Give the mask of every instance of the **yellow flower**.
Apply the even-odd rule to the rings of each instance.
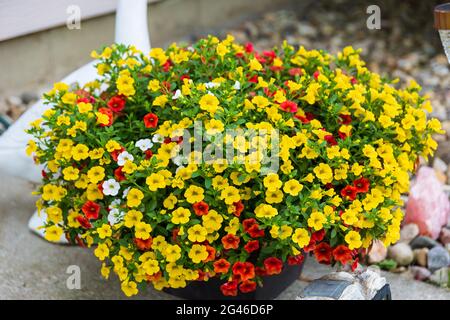
[[[161,96],[156,97],[151,105],[156,106],[164,107],[167,102],[168,102],[168,99],[167,95],[159,95]]]
[[[345,239],[346,243],[347,243],[350,250],[357,249],[361,247],[362,243],[360,234],[355,231],[350,231],[346,234]]]
[[[77,95],[73,93],[69,92],[67,92],[62,96],[61,101],[65,104],[74,105],[76,101],[77,97]]]
[[[128,192],[127,197],[127,205],[130,207],[136,207],[140,205],[141,204],[141,200],[144,198],[144,194],[139,189],[133,188]]]
[[[105,172],[104,168],[99,166],[94,166],[96,167],[92,167],[88,172],[87,175],[91,183],[96,184],[102,180],[103,180],[105,176]]]
[[[110,140],[106,143],[105,147],[108,152],[113,152],[113,151],[121,149],[121,148],[120,144],[116,141],[112,140]]]
[[[329,159],[333,159],[340,156],[340,150],[339,146],[335,145],[337,146],[332,146],[327,148],[327,156]]]
[[[137,224],[142,220],[143,216],[142,212],[135,210],[129,210],[124,217],[124,225],[129,228],[131,228]]]
[[[207,111],[213,114],[216,112],[219,106],[219,101],[214,95],[210,94],[205,94],[199,101],[200,109]]]
[[[270,204],[277,203],[281,203],[283,199],[283,193],[281,190],[278,190],[274,191],[266,191],[265,198],[266,202]]]
[[[324,215],[322,213],[315,211],[314,213],[313,211],[307,221],[308,222],[308,226],[315,229],[315,231],[319,231],[319,230],[323,229],[323,225],[326,221],[326,219]]]
[[[150,57],[151,57],[159,61],[160,65],[164,65],[167,62],[168,58],[165,53],[165,51],[161,48],[152,48],[150,52]]]
[[[292,236],[292,241],[297,244],[300,248],[302,248],[308,245],[310,241],[310,237],[307,230],[303,228],[297,228]]]
[[[221,192],[220,198],[228,205],[230,205],[234,203],[239,201],[241,198],[240,194],[238,189],[232,186],[226,186]]]
[[[127,297],[130,297],[137,294],[138,293],[137,284],[133,281],[129,281],[125,282],[122,282],[121,287],[122,290]]]
[[[170,194],[163,202],[163,206],[167,209],[172,210],[175,206],[178,201],[176,197],[172,194]]]
[[[282,184],[281,180],[280,180],[278,175],[274,173],[269,173],[263,180],[264,186],[266,187],[268,191],[275,191],[281,188]]]
[[[331,183],[333,180],[333,174],[332,170],[328,164],[322,163],[317,166],[313,170],[318,179],[320,179],[323,184]]]
[[[134,225],[135,229],[135,237],[138,238],[145,240],[147,240],[149,237],[150,239],[150,233],[152,230],[152,229],[151,225],[143,222],[139,222]]]
[[[179,259],[181,258],[181,248],[177,245],[173,245],[169,244],[165,247],[164,251],[164,255],[168,263],[169,262],[175,262]]]
[[[89,149],[86,145],[82,144],[77,144],[76,146],[71,149],[71,153],[74,160],[79,161],[88,158],[89,154]]]
[[[199,263],[204,260],[208,257],[208,251],[207,251],[205,246],[204,245],[194,244],[190,250],[188,255],[194,263]]]
[[[219,230],[223,221],[223,217],[216,212],[218,211],[213,210],[209,210],[208,214],[202,216],[203,226],[209,231],[207,232],[215,231]]]
[[[107,267],[105,263],[102,263],[101,272],[101,274],[104,279],[108,279],[110,274],[110,267]]]
[[[259,204],[255,209],[255,213],[256,217],[261,218],[271,218],[277,215],[278,213],[277,209],[267,204]]]
[[[116,85],[120,95],[121,94],[122,94],[126,96],[131,96],[135,94],[134,83],[134,79],[128,75],[124,74],[124,75],[119,76],[117,80],[116,81]]]
[[[252,71],[261,71],[263,68],[260,62],[255,58],[254,58],[250,60],[249,65],[249,69]]]
[[[218,133],[223,132],[224,128],[224,127],[223,123],[219,120],[211,119],[213,120],[211,120],[205,124],[206,132],[209,135],[214,135]]]
[[[80,102],[77,104],[79,112],[83,114],[84,113],[88,113],[86,112],[92,111],[93,107],[91,103]]]
[[[138,166],[133,162],[129,160],[126,160],[124,165],[123,166],[122,171],[127,174],[131,174],[137,170]]]
[[[206,228],[198,224],[196,224],[187,230],[188,232],[188,239],[192,242],[202,242],[206,240],[206,236],[208,233]]]
[[[143,263],[142,266],[147,276],[148,275],[152,275],[159,272],[160,270],[160,268],[157,260],[153,259],[149,259]]]
[[[68,167],[64,169],[63,169],[62,173],[63,173],[64,180],[70,181],[77,180],[79,177],[79,170],[76,168],[72,167]]]
[[[216,51],[218,55],[222,58],[225,57],[223,56],[229,52],[229,50],[225,44],[223,43],[219,43],[216,48]]]
[[[291,179],[284,184],[283,188],[284,192],[289,194],[292,196],[296,196],[302,191],[303,187],[304,186],[297,181],[298,180],[292,179]]]
[[[96,230],[98,234],[100,239],[105,239],[106,237],[110,237],[112,234],[112,230],[110,225],[108,224],[103,224],[102,226],[96,229]]]
[[[180,207],[178,208],[172,212],[172,215],[171,222],[175,224],[183,224],[187,223],[190,219],[191,212],[188,209]]]
[[[154,80],[150,80],[147,88],[152,91],[154,92],[158,91],[160,87],[160,82],[156,79],[152,79]]]
[[[265,97],[261,96],[256,96],[252,99],[252,103],[256,105],[258,107],[256,108],[262,109],[270,105],[270,101]]]
[[[46,228],[45,231],[45,239],[52,242],[56,242],[59,241],[63,233],[63,229],[60,227],[56,225],[52,225],[52,226]]]
[[[204,189],[200,187],[194,185],[190,185],[186,190],[184,194],[185,197],[187,202],[191,204],[202,201],[204,198]]]
[[[105,258],[109,256],[109,249],[107,245],[103,243],[102,243],[97,246],[97,247],[94,251],[94,255],[101,261],[105,260]]]
[[[165,177],[162,174],[158,173],[152,173],[151,175],[146,178],[146,183],[148,186],[150,191],[156,191],[157,189],[161,189],[166,187]]]

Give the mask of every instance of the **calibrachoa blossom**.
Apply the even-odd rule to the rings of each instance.
[[[438,146],[431,136],[442,132],[439,120],[426,118],[432,107],[416,82],[400,89],[394,82],[369,71],[359,56],[360,51],[348,46],[336,55],[317,50],[296,49],[285,42],[281,47],[258,53],[251,44],[240,45],[230,36],[223,40],[210,36],[186,48],[173,44],[167,49],[153,48],[148,56],[132,47],[115,44],[91,55],[98,60],[99,78],[73,90],[59,82],[44,96],[50,108],[28,130],[32,137],[26,152],[44,167],[37,208],[47,213],[46,238],[54,242],[64,235],[73,243],[95,248],[94,253],[102,263],[101,272],[106,278],[111,270],[119,276],[123,292],[129,297],[150,282],[156,289],[185,287],[189,282],[218,277],[222,280],[221,290],[224,295],[233,296],[254,291],[266,276],[280,274],[286,264],[301,264],[306,253],[313,255],[321,262],[347,264],[353,268],[374,239],[380,239],[387,245],[397,241],[403,216],[401,195],[409,190],[409,180],[419,156],[430,157]],[[223,142],[237,154],[232,160],[215,155],[214,161],[203,159],[203,149]],[[270,159],[266,151],[277,145],[274,156],[279,160],[279,166],[269,172],[264,166]],[[248,131],[266,131],[263,136],[249,137]],[[186,155],[180,151],[198,144],[202,151],[190,148]],[[232,136],[227,130],[244,131],[242,135]],[[202,139],[193,137],[199,130],[206,134]],[[272,139],[271,131],[278,132],[278,139]],[[188,132],[191,138],[184,139],[183,132]]]

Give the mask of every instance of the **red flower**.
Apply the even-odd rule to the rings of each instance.
[[[290,68],[288,72],[289,74],[289,75],[293,76],[300,75],[298,76],[302,75],[302,71],[301,68],[292,68],[291,69]]]
[[[316,242],[318,242],[322,241],[325,235],[325,229],[320,229],[322,230],[317,231],[313,233],[312,232],[311,239],[312,239]]]
[[[341,196],[343,197],[347,197],[352,201],[356,199],[357,193],[357,188],[356,188],[353,186],[349,185],[347,186],[341,190]]]
[[[92,226],[87,218],[81,215],[78,215],[76,218],[76,219],[80,224],[82,227],[86,229],[90,229]]]
[[[145,153],[145,157],[146,159],[150,159],[153,155],[153,152],[150,150],[146,150]]]
[[[161,278],[162,274],[161,270],[160,272],[159,270],[158,272],[152,275],[150,275],[146,274],[146,280],[152,282],[157,281]]]
[[[107,104],[110,109],[114,112],[119,112],[123,110],[126,102],[123,96],[119,95],[112,97],[108,102]]]
[[[164,72],[168,72],[169,71],[171,66],[173,65],[171,61],[172,60],[168,60],[161,66],[163,66],[163,70]]]
[[[304,256],[301,254],[294,256],[289,256],[287,260],[288,264],[291,265],[300,265],[304,260]]]
[[[331,262],[332,250],[329,244],[324,242],[322,242],[315,247],[314,252],[316,259],[319,263],[330,264]]]
[[[249,42],[247,44],[246,42],[245,48],[244,46],[246,52],[248,53],[252,53],[254,50],[254,48],[253,43]]]
[[[340,263],[344,265],[348,263],[348,262],[352,260],[352,253],[350,249],[344,245],[339,245],[334,249],[332,253],[335,260],[340,262]]]
[[[294,113],[297,112],[298,108],[296,103],[292,101],[287,100],[280,104],[280,108],[285,111],[288,112]]]
[[[258,267],[258,265],[255,269],[255,271],[256,275],[261,276],[266,276],[267,274],[265,269],[261,267]]]
[[[118,158],[118,155],[124,151],[126,150],[124,149],[126,148],[122,147],[118,150],[115,150],[110,153],[112,158],[113,158],[113,160],[117,162]]]
[[[244,206],[241,200],[240,200],[237,202],[233,203],[234,208],[234,212],[233,213],[235,216],[240,217],[240,215],[244,209]]]
[[[149,237],[149,238],[145,240],[138,238],[134,238],[134,242],[138,250],[145,251],[150,250],[153,240],[152,237]]]
[[[329,145],[333,146],[337,145],[337,141],[335,139],[332,135],[326,135],[324,138],[324,140],[328,142]]]
[[[255,269],[253,264],[249,262],[242,262],[238,261],[233,265],[232,269],[233,275],[238,276],[241,281],[244,281],[255,278]]]
[[[220,288],[224,296],[236,296],[237,294],[237,289],[238,285],[237,281],[230,281],[225,283],[220,287]]]
[[[185,74],[180,77],[180,79],[182,83],[184,79],[190,79],[190,76],[187,74]]]
[[[208,257],[204,260],[202,261],[205,262],[214,261],[215,259],[216,252],[215,248],[209,245],[206,245],[206,249],[208,253]]]
[[[99,108],[98,111],[99,112],[103,114],[107,115],[109,120],[107,124],[101,124],[99,125],[103,127],[107,126],[111,126],[113,122],[113,113],[111,109],[107,108]]]
[[[259,249],[259,241],[257,240],[252,240],[248,242],[247,243],[244,247],[245,250],[249,253],[253,252]]]
[[[357,192],[360,193],[365,193],[369,191],[370,185],[370,181],[367,179],[363,177],[361,177],[361,178],[354,181],[353,184],[355,187]]]
[[[248,293],[256,290],[256,282],[254,281],[246,280],[240,284],[239,288],[242,293]]]
[[[149,113],[145,115],[143,119],[145,127],[148,128],[154,128],[157,126],[158,122],[158,117],[157,115],[152,113]]]
[[[248,218],[250,219],[246,219],[242,221],[242,224],[244,228],[244,231],[247,232],[250,227],[258,223],[257,222],[254,218]]]
[[[228,272],[230,265],[230,264],[226,259],[222,258],[213,263],[215,273],[222,273],[224,274]]]
[[[351,123],[352,121],[352,119],[350,115],[346,114],[340,114],[339,116],[341,120],[341,124],[347,125]]]
[[[313,75],[313,77],[317,80],[320,75],[320,72],[319,71],[315,71]]]
[[[224,249],[237,249],[239,245],[240,239],[240,238],[232,234],[227,234],[226,236],[222,237],[222,240],[221,240],[224,247]]]
[[[259,76],[256,75],[252,76],[248,78],[248,82],[253,83],[258,83],[258,77]]]
[[[283,265],[282,261],[279,259],[275,257],[268,257],[270,258],[266,258],[263,263],[267,275],[273,275],[278,274],[281,272]]]
[[[118,167],[118,168],[114,170],[114,175],[116,179],[116,180],[120,182],[121,181],[126,180],[126,178],[122,170],[123,167]]]
[[[303,251],[307,253],[312,251],[314,250],[316,246],[316,242],[315,240],[311,238],[309,243],[305,248],[304,246]]]
[[[264,237],[265,233],[263,229],[260,229],[258,224],[255,224],[248,228],[247,233],[253,238]]]
[[[85,215],[87,219],[98,219],[100,210],[100,205],[92,201],[87,201],[82,207],[82,211]]]
[[[209,206],[206,202],[202,201],[199,202],[195,203],[194,202],[193,207],[194,211],[197,216],[200,216],[207,215],[209,210]]]

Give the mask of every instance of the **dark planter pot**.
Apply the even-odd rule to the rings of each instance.
[[[240,293],[235,297],[224,296],[219,288],[225,281],[218,278],[212,278],[207,281],[196,281],[192,282],[184,288],[177,289],[167,288],[164,291],[169,294],[185,299],[192,300],[273,300],[299,278],[303,267],[303,263],[299,265],[290,266],[286,264],[280,274],[271,276],[263,276],[263,286],[261,287],[257,286],[257,288],[254,292],[248,293]]]

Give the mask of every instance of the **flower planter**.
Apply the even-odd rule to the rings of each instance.
[[[267,276],[263,276],[263,286],[259,288],[259,285],[255,291],[248,293],[239,293],[236,297],[224,296],[219,288],[225,281],[221,280],[218,278],[212,278],[207,281],[194,281],[184,288],[178,289],[168,288],[164,290],[165,292],[180,298],[192,300],[273,300],[298,279],[302,271],[304,262],[301,264],[292,266],[285,264],[285,265],[281,273],[277,275]]]

